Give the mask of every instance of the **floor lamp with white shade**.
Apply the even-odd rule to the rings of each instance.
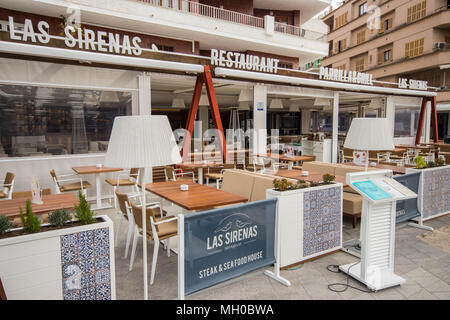
[[[354,118],[351,123],[344,145],[345,148],[356,150],[366,151],[365,170],[366,172],[368,168],[369,158],[369,151],[373,151],[394,150],[393,134],[389,119],[385,118]]]
[[[167,116],[151,115],[144,115],[140,116],[123,116],[115,118],[105,160],[105,166],[128,168],[140,168],[141,186],[142,190],[141,195],[142,212],[143,246],[144,299],[148,299],[147,251],[146,220],[145,173],[145,168],[150,168],[156,166],[161,166],[180,163],[182,160],[169,122]]]

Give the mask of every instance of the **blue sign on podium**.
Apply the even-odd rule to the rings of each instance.
[[[274,236],[275,238],[276,199],[269,199],[225,208],[184,215],[184,281],[185,294],[189,294],[241,275],[253,270],[275,263]]]

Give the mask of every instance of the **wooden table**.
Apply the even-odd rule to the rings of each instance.
[[[289,157],[282,155],[268,152],[267,154],[258,154],[259,157],[274,159],[276,160],[288,162],[288,169],[291,170],[295,162],[306,161],[313,161],[315,158],[312,156],[297,156]]]
[[[322,182],[324,173],[308,171],[308,176],[302,176],[302,174],[303,170],[288,170],[282,169],[274,173],[274,175],[286,178],[289,178],[298,180],[302,180],[312,182]],[[336,177],[335,181],[338,182],[342,183],[344,187],[347,186],[346,181],[346,177],[344,176],[334,176]]]
[[[146,184],[146,190],[155,194],[181,207],[185,210],[190,211],[203,210],[225,205],[247,202],[248,199],[234,194],[203,185],[192,182],[172,181],[168,181],[164,182],[159,182]],[[180,190],[180,184],[185,184],[189,185],[189,190],[185,191]]]
[[[406,167],[402,166],[391,165],[387,164],[376,164],[376,166],[372,166],[369,164],[368,168],[374,168],[381,169],[392,170],[394,174],[405,174],[406,172]],[[362,167],[362,170],[360,171],[364,171],[364,167],[362,166],[356,165],[355,163],[351,162],[345,162],[347,163],[338,164],[336,165],[349,166]]]
[[[92,210],[98,210],[103,209],[112,208],[112,206],[107,204],[102,204],[101,197],[101,185],[100,174],[121,171],[124,169],[118,168],[104,167],[98,168],[95,165],[91,166],[80,166],[71,168],[77,173],[81,175],[90,174],[95,174],[96,184],[96,205],[92,207]]]
[[[44,204],[35,204],[31,203],[31,207],[34,214],[38,215],[48,213],[58,209],[72,210],[79,202],[78,198],[72,193],[62,193],[60,194],[44,195],[42,198]],[[26,204],[26,200],[30,200],[31,202],[31,198],[19,198],[17,199],[0,201],[0,215],[2,215],[11,218],[16,218],[20,216],[20,209],[21,207],[25,215]]]
[[[203,184],[203,169],[218,167],[220,167],[224,165],[221,163],[207,162],[209,163],[197,163],[189,162],[185,162],[180,164],[179,165],[179,166],[185,169],[197,169],[198,178],[198,182],[199,184]]]

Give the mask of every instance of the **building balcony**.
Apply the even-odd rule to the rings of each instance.
[[[208,50],[214,48],[236,51],[256,51],[292,57],[298,57],[301,64],[326,56],[328,52],[328,44],[325,39],[327,35],[295,26],[275,22],[267,23],[267,19],[184,0],[98,0],[94,2],[90,0],[37,0],[33,1],[19,0],[4,0],[2,6],[9,9],[57,17],[70,15],[71,7],[80,9],[81,23],[120,29],[138,33],[145,33],[158,36],[199,42],[201,50]]]

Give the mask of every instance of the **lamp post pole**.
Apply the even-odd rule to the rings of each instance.
[[[147,259],[147,243],[146,220],[146,207],[145,184],[145,168],[141,168],[141,194],[142,216],[142,228],[143,250],[143,260],[144,292],[144,300],[148,300],[148,282]]]

